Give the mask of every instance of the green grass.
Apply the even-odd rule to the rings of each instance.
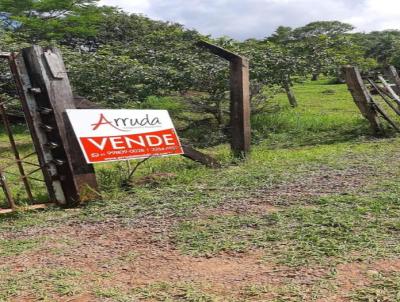
[[[212,302],[217,300],[211,295],[205,293],[201,290],[197,288],[194,284],[186,283],[175,284],[161,283],[156,283],[158,284],[153,284],[147,287],[142,288],[135,291],[135,295],[138,299],[143,300],[147,299],[153,301],[174,301],[197,302]]]
[[[0,241],[0,257],[12,256],[16,256],[36,248],[40,245],[42,238],[31,238],[33,239],[13,240],[4,240],[4,239]]]
[[[215,296],[206,293],[195,284],[191,283],[170,283],[161,282],[130,290],[125,290],[117,287],[99,288],[94,291],[95,296],[100,299],[108,299],[111,301],[123,302],[134,301],[157,301],[170,302],[174,301],[178,302],[210,302],[219,301]]]
[[[58,267],[56,268],[34,268],[23,271],[18,274],[12,274],[8,269],[1,271],[0,269],[0,301],[7,301],[12,297],[19,297],[22,293],[25,297],[34,295],[36,299],[42,301],[55,301],[57,300],[56,296],[72,296],[77,294],[84,290],[84,285],[80,283],[79,277],[83,274],[81,271],[69,269],[69,268]]]
[[[359,113],[358,109],[349,97],[349,93],[346,85],[331,85],[327,79],[316,82],[307,82],[303,85],[299,85],[294,88],[295,93],[298,97],[299,107],[294,109],[290,107],[285,94],[281,94],[270,101],[272,107],[279,109],[272,114],[261,114],[253,117],[253,129],[256,139],[267,139],[272,147],[288,147],[321,144],[328,144],[363,139],[371,134],[368,125]]]
[[[232,160],[227,144],[203,150],[219,159],[223,165],[222,169],[212,170],[180,157],[149,159],[135,174],[130,187],[120,188],[126,177],[125,163],[96,165],[103,198],[73,210],[63,210],[56,207],[44,211],[16,213],[0,216],[0,238],[8,238],[0,242],[0,258],[31,254],[46,245],[42,237],[21,239],[19,235],[33,230],[62,229],[65,225],[90,226],[114,223],[119,227],[136,228],[139,223],[168,224],[165,235],[154,234],[152,240],[161,244],[167,242],[183,255],[211,258],[242,254],[256,250],[261,253],[263,262],[280,267],[299,269],[319,268],[334,272],[340,263],[372,262],[378,259],[395,258],[399,256],[400,224],[399,148],[400,139],[389,130],[386,136],[378,139],[371,137],[368,124],[360,115],[345,85],[329,85],[327,80],[310,82],[294,87],[299,100],[299,107],[291,110],[284,95],[278,95],[271,103],[274,112],[253,116],[254,147],[251,156],[244,162]],[[35,266],[17,275],[6,265],[0,266],[0,301],[26,294],[49,300],[88,292],[99,299],[110,301],[227,301],[226,295],[220,297],[212,289],[193,280],[178,282],[157,282],[152,285],[130,288],[122,283],[104,286],[102,281],[112,277],[80,268],[52,267],[42,271]],[[335,273],[327,273],[312,284],[297,284],[286,281],[281,284],[248,284],[239,292],[230,293],[233,301],[311,301],[336,292]],[[371,280],[371,287],[355,289],[349,294],[354,301],[378,301],[386,296],[393,300],[398,290],[398,275],[379,273],[380,278]],[[140,265],[140,257],[134,250],[110,259],[100,259],[99,263],[118,269],[129,263]],[[333,182],[339,186],[331,193],[308,195],[302,190],[323,190]],[[257,199],[277,209],[271,210],[247,211]],[[59,257],[74,249],[73,238],[72,243],[48,251]],[[276,194],[286,186],[292,195]],[[18,139],[23,141],[27,134],[20,128]],[[0,142],[6,141],[5,135],[0,133]],[[236,212],[228,210],[242,204]],[[149,177],[155,174],[161,175],[159,179]]]
[[[206,255],[232,251],[241,252],[255,248],[265,249],[265,259],[280,264],[300,266],[307,265],[334,265],[342,261],[363,260],[392,255],[398,255],[400,250],[396,243],[400,240],[399,225],[397,218],[400,214],[399,186],[396,190],[370,197],[356,196],[330,196],[313,202],[319,207],[311,208],[294,206],[277,213],[257,216],[247,216],[243,215],[211,217],[204,220],[185,222],[180,225],[176,232],[177,245],[185,252],[197,255]]]
[[[350,298],[354,301],[366,302],[373,301],[392,301],[396,302],[400,301],[400,274],[398,273],[387,274],[377,272],[373,272],[372,276],[370,276],[371,281],[365,288],[361,288],[353,292]]]

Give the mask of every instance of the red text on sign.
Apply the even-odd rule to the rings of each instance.
[[[156,132],[129,135],[102,137],[94,137],[80,138],[81,143],[90,162],[97,162],[106,161],[127,159],[135,157],[145,157],[176,154],[182,154],[183,152],[174,129],[165,130]]]

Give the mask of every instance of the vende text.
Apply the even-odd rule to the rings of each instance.
[[[112,160],[119,160],[137,157],[143,157],[177,154],[181,154],[182,152],[177,136],[173,128],[162,131],[138,134],[107,137],[97,137],[81,138],[81,142],[91,162],[98,162]]]

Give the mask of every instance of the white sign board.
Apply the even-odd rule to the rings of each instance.
[[[164,110],[113,110],[91,109],[75,109],[66,111],[77,138],[88,163],[94,163],[125,160],[158,156],[180,155],[184,153],[168,111]]]

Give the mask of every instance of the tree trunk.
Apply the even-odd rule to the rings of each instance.
[[[336,74],[337,80],[337,84],[346,84],[345,76],[344,75],[341,69],[342,68],[337,68]]]
[[[222,100],[218,100],[216,103],[216,120],[217,118],[219,128],[222,128],[224,125],[224,115],[222,107]]]
[[[317,81],[319,78],[319,74],[318,73],[314,73],[312,76],[312,80],[311,78],[312,81]]]
[[[297,107],[298,105],[296,97],[293,90],[290,85],[285,85],[285,88],[284,86],[290,105],[293,107]]]

